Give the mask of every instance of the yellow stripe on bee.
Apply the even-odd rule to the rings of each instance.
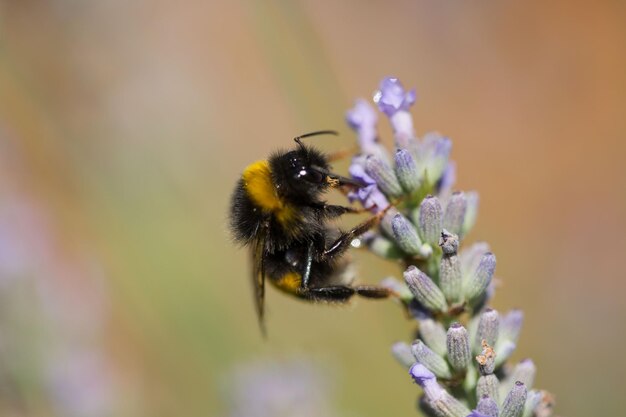
[[[294,219],[295,213],[293,207],[283,202],[277,194],[276,189],[272,181],[269,163],[265,160],[261,160],[253,163],[246,168],[242,175],[243,182],[247,193],[254,203],[264,211],[274,213],[277,219],[281,224],[286,225]]]
[[[295,272],[289,272],[284,275],[280,278],[274,281],[275,286],[282,290],[292,294],[297,294],[299,289],[301,285],[301,275]]]

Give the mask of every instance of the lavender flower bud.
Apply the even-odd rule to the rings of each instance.
[[[483,375],[488,375],[493,373],[495,369],[495,360],[496,354],[492,347],[484,340],[482,342],[482,350],[480,354],[476,356],[476,360],[478,363],[479,372]]]
[[[465,193],[467,204],[467,206],[463,224],[461,234],[460,236],[463,237],[469,233],[473,227],[476,221],[478,211],[479,197],[478,193],[473,191]]]
[[[400,281],[393,277],[387,277],[380,281],[379,285],[392,291],[402,300],[409,301],[413,299],[413,295],[406,285],[406,284]]]
[[[412,193],[419,188],[421,176],[416,163],[410,152],[406,149],[398,149],[395,158],[396,167],[395,169],[396,175],[404,191],[408,193]]]
[[[403,252],[395,243],[388,239],[378,234],[373,234],[362,238],[365,242],[369,250],[373,253],[381,257],[388,259],[399,259],[405,256]]]
[[[435,375],[423,365],[417,361],[409,370],[409,373],[415,382],[422,387],[426,396],[429,401],[440,398],[445,390],[437,383]]]
[[[499,402],[499,382],[497,377],[492,374],[487,375],[483,375],[479,378],[476,386],[476,390],[477,398],[480,399],[486,396],[490,397],[492,399],[497,403]]]
[[[404,273],[405,280],[409,288],[421,304],[432,311],[447,311],[447,304],[444,295],[434,282],[424,273],[414,266],[409,266]]]
[[[436,132],[431,132],[424,135],[420,148],[421,162],[425,168],[427,178],[430,184],[437,184],[446,168],[451,148],[451,140]]]
[[[526,387],[523,382],[517,381],[503,402],[500,417],[521,417],[523,412],[524,407],[527,397],[527,391]]]
[[[534,410],[538,407],[541,402],[544,394],[540,391],[532,390],[528,392],[523,414],[521,415],[524,417],[533,417],[534,413]],[[536,417],[541,417],[538,413]]]
[[[443,417],[465,417],[471,412],[465,405],[455,398],[451,396],[448,392],[444,391],[441,397],[437,400],[431,401],[431,405],[437,414]]]
[[[401,342],[395,342],[392,347],[392,353],[394,357],[400,364],[408,369],[415,363],[415,359],[412,352],[411,347],[407,343]]]
[[[470,411],[460,401],[453,397],[437,383],[435,375],[423,365],[417,362],[410,368],[409,373],[417,384],[421,386],[424,391],[426,398],[426,402],[435,412],[438,416],[447,417],[465,417]]]
[[[393,217],[392,226],[393,235],[398,246],[405,252],[410,255],[415,255],[419,253],[422,245],[416,229],[410,221],[400,213],[398,213]]]
[[[412,345],[411,349],[414,356],[417,361],[425,366],[439,378],[450,379],[452,375],[449,367],[445,360],[426,346],[422,341],[418,339]]]
[[[443,227],[453,233],[460,236],[462,233],[463,224],[465,220],[465,216],[467,208],[467,201],[464,192],[454,192],[452,195],[446,207],[443,223]]]
[[[462,279],[459,259],[456,253],[458,246],[458,236],[448,233],[444,228],[438,245],[442,248],[443,254],[440,263],[440,286],[447,300],[454,303],[462,300]]]
[[[539,404],[535,407],[534,412],[534,417],[551,417],[553,414],[553,410],[555,403],[554,397],[549,392],[545,391],[541,391],[541,400]]]
[[[524,315],[522,311],[518,309],[515,309],[510,311],[502,318],[500,326],[500,333],[499,337],[498,344],[502,343],[505,341],[510,341],[513,343],[517,343],[521,329],[522,328]]]
[[[466,417],[491,417],[489,416],[484,414],[479,412],[480,411],[474,410]]]
[[[531,359],[524,359],[518,363],[515,367],[513,371],[502,384],[506,393],[512,388],[515,381],[519,381],[524,383],[527,388],[532,388],[534,381],[536,373],[536,367]]]
[[[476,270],[466,283],[465,292],[466,299],[471,300],[477,299],[487,288],[492,279],[496,264],[496,257],[491,253],[486,253],[482,258]]]
[[[515,351],[516,345],[515,343],[509,341],[505,341],[504,343],[498,344],[496,348],[496,352],[495,367],[497,368],[509,359],[513,352]]]
[[[443,228],[443,212],[439,198],[432,196],[428,196],[421,202],[419,213],[419,227],[420,233],[424,241],[432,245],[437,244]]]
[[[444,196],[450,195],[452,187],[453,187],[456,181],[456,165],[453,161],[449,161],[446,166],[440,179],[438,185],[438,194]]]
[[[380,190],[388,196],[395,197],[402,195],[402,190],[393,170],[384,160],[374,155],[369,155],[365,162],[365,173],[375,181]]]
[[[500,320],[498,312],[488,307],[480,316],[475,342],[474,344],[476,353],[480,352],[483,348],[483,341],[486,341],[487,344],[491,346],[495,346],[498,339],[499,325]]]
[[[460,323],[453,323],[448,330],[447,335],[447,353],[449,362],[455,371],[465,371],[471,362],[470,347],[468,334],[465,328]]]
[[[425,342],[427,346],[440,356],[444,357],[447,351],[446,340],[447,340],[446,331],[442,324],[430,318],[425,318],[423,319],[418,319],[419,325],[419,331],[421,339]]]
[[[464,277],[464,281],[468,280],[480,263],[482,256],[486,253],[490,251],[489,245],[484,242],[478,242],[473,244],[468,248],[463,250],[459,255],[461,263],[461,270]]]
[[[477,411],[487,417],[499,417],[499,411],[497,403],[489,396],[486,395],[479,399],[476,411]]]

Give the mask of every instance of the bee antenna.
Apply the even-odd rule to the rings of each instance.
[[[314,136],[330,134],[334,135],[338,135],[338,132],[333,130],[321,130],[319,131],[315,131],[311,132],[295,137],[294,140],[298,145],[303,146],[301,139]]]

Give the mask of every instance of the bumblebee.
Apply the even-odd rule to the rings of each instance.
[[[337,133],[333,131],[316,131],[294,138],[297,146],[293,150],[276,152],[266,160],[257,161],[245,168],[232,196],[230,211],[230,226],[236,242],[251,249],[252,261],[252,279],[258,317],[263,329],[265,280],[283,292],[307,301],[347,302],[354,295],[370,298],[386,298],[392,293],[384,287],[365,285],[352,285],[353,278],[346,252],[353,240],[379,223],[384,211],[345,232],[331,225],[330,221],[348,213],[359,213],[364,211],[356,208],[327,204],[321,196],[330,189],[335,188],[345,191],[363,185],[351,179],[332,173],[329,164],[332,158],[309,146],[302,143],[301,139],[316,135]]]

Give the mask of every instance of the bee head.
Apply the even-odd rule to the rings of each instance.
[[[329,166],[326,157],[320,152],[304,145],[300,145],[294,150],[277,155],[270,159],[271,170],[274,178],[274,184],[279,194],[286,199],[294,201],[310,201],[315,199],[329,187],[335,185],[338,180],[329,173]]]

